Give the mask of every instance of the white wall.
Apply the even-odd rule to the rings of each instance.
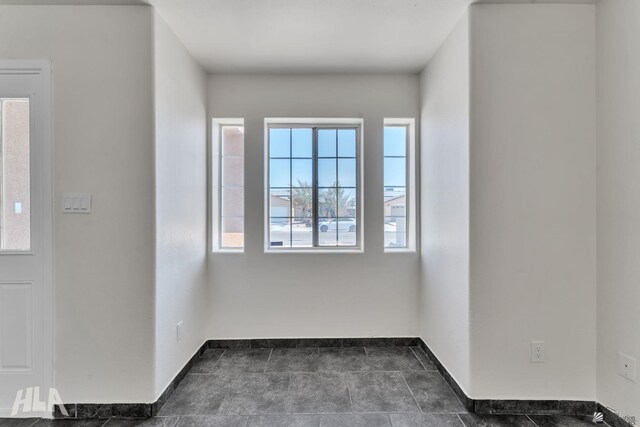
[[[70,402],[141,402],[153,400],[153,175],[153,129],[151,23],[151,9],[147,7],[53,6],[0,6],[0,59],[51,59],[53,71],[54,209],[55,289],[55,384],[64,400]],[[62,215],[59,204],[63,191],[93,193],[93,212],[89,215]]]
[[[179,371],[205,340],[205,319],[208,315],[206,279],[206,235],[207,231],[206,180],[206,75],[159,15],[154,12],[155,150],[156,246],[155,345],[155,397],[159,396]],[[182,320],[182,339],[177,341],[176,325]]]
[[[421,75],[421,97],[422,101],[421,122],[421,190],[422,212],[421,223],[422,243],[421,262],[420,335],[463,389],[469,393],[469,119],[469,36],[468,15],[466,12]]]
[[[595,5],[524,4],[520,5],[474,5],[470,7],[471,51],[471,236],[471,281],[470,285],[471,329],[471,393],[473,397],[503,399],[595,399],[595,266],[596,262],[595,209]],[[546,363],[530,363],[530,340],[543,340],[546,344]]]
[[[208,84],[209,118],[245,118],[246,193],[245,198],[245,254],[211,254],[209,275],[211,296],[208,338],[303,337],[415,336],[417,331],[419,262],[417,254],[383,254],[383,189],[382,150],[383,118],[388,117],[417,117],[419,104],[419,84],[417,75],[211,75]],[[263,207],[264,117],[364,117],[364,207],[365,213],[364,254],[264,254]]]
[[[640,2],[633,0],[602,0],[597,5],[597,35],[598,153],[598,312],[597,335],[598,342],[597,395],[599,401],[615,410],[622,416],[634,416],[640,421],[640,385],[623,378],[617,372],[618,351],[640,360],[640,264],[637,257],[640,252],[640,194],[638,190],[640,154]]]

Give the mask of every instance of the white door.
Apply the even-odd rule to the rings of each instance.
[[[39,387],[41,401],[46,401],[52,383],[53,341],[52,220],[50,70],[49,65],[42,61],[0,61],[0,417],[9,416],[19,389],[25,398],[28,387]],[[41,412],[27,412],[22,410],[17,416],[30,417],[48,415]]]

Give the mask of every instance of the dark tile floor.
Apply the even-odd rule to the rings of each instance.
[[[593,426],[581,417],[545,416],[478,416],[468,413],[448,385],[418,347],[395,347],[359,348],[336,348],[209,349],[187,375],[160,411],[159,416],[146,420],[128,420],[120,419],[76,421],[31,421],[7,420],[6,425],[0,419],[0,426],[30,427],[35,423],[36,427],[72,425],[78,427],[128,427],[132,426],[163,427],[219,426],[230,427],[268,426],[279,427],[315,426],[330,427],[380,426],[393,427],[443,426],[466,427],[565,427]]]

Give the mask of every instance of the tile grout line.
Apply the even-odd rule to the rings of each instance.
[[[390,413],[388,414],[387,415],[389,421],[389,425],[392,427],[394,427],[394,424],[392,418],[391,420],[391,416],[392,414]]]
[[[233,379],[230,383],[226,392],[224,396],[220,401],[220,404],[214,415],[221,415],[223,414],[220,414],[220,409],[221,409],[233,386],[238,378],[240,374],[236,373],[234,378]]]
[[[417,360],[419,364],[422,368],[424,372],[428,372],[426,368],[420,359],[414,351],[412,347],[408,347],[409,353],[410,354],[414,357],[413,358]]]
[[[530,414],[525,414],[526,418],[536,427],[538,427],[537,423],[528,415]]]
[[[465,423],[462,419],[459,413],[456,414],[462,425],[462,426],[467,427]]]
[[[290,390],[291,386],[292,378],[292,373],[287,373],[289,381],[288,382],[286,395],[285,406],[285,414],[286,414],[290,413],[288,409],[293,405],[292,402]]]
[[[401,375],[412,397],[418,408],[420,413],[424,413],[413,393],[410,386],[409,385],[403,372]]]
[[[274,349],[272,348],[271,347],[270,351],[266,364],[265,363],[264,373],[266,373],[268,369],[268,365],[270,361]]]
[[[223,356],[226,354],[227,350],[228,349],[223,349],[223,351],[222,353],[216,361],[211,368],[212,369],[209,373],[209,374],[213,374],[215,373],[213,370],[220,362],[221,361]],[[190,373],[190,372],[193,368],[192,366],[192,368],[186,373]]]
[[[424,372],[429,372],[426,367],[417,355],[415,351],[410,346],[410,349],[416,359],[418,359],[418,360],[420,364],[423,368],[426,371]],[[426,354],[425,355],[426,357]]]
[[[351,413],[355,413],[353,404],[352,397],[350,389],[349,381],[347,377],[345,375],[345,380],[349,397],[350,405],[351,409]]]

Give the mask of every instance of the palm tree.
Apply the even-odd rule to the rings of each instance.
[[[328,189],[326,195],[324,202],[324,206],[326,211],[327,216],[336,218],[340,214],[344,217],[344,213],[348,211],[347,210],[349,205],[350,199],[349,195],[345,194],[345,190],[341,188],[334,181],[333,187]]]
[[[300,209],[304,223],[309,227],[311,223],[309,219],[313,214],[312,210],[313,202],[313,192],[309,185],[306,181],[302,182],[298,178],[298,184],[299,188],[292,188],[292,201],[296,214]]]

